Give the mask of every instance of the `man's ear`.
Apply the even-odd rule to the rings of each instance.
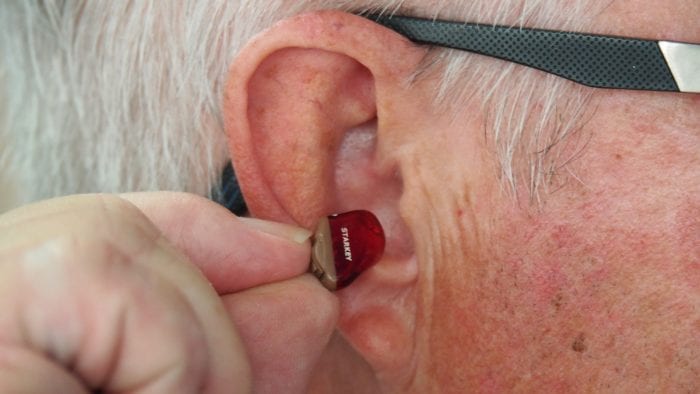
[[[250,211],[255,216],[313,228],[321,216],[353,209],[369,209],[377,214],[387,233],[387,246],[384,258],[350,287],[339,293],[341,300],[341,330],[348,340],[373,367],[381,369],[406,363],[412,349],[415,296],[413,289],[417,275],[411,237],[400,216],[398,204],[402,194],[402,180],[396,165],[406,133],[401,126],[407,117],[408,81],[427,52],[395,33],[364,18],[345,13],[325,11],[290,18],[261,33],[243,49],[230,70],[225,99],[225,123],[234,167]]]
[[[283,21],[257,36],[241,51],[229,72],[224,104],[225,123],[235,170],[250,210],[255,216],[292,222],[310,227],[322,215],[342,209],[336,187],[348,180],[362,187],[361,177],[334,179],[337,166],[348,164],[357,169],[361,161],[350,162],[362,155],[363,169],[368,170],[368,152],[356,145],[377,135],[377,120],[384,134],[390,132],[389,123],[393,117],[401,117],[395,98],[405,93],[406,81],[425,53],[397,34],[362,17],[338,12],[325,11],[297,16]],[[362,134],[361,138],[353,139],[350,149],[344,150],[343,141],[354,134]],[[371,189],[363,189],[356,206],[362,206]]]

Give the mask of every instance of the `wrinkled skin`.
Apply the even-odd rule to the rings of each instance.
[[[426,227],[416,218],[409,221],[424,240],[439,245],[431,290],[420,292],[421,304],[432,313],[425,323],[430,334],[428,355],[417,355],[436,383],[472,386],[485,393],[516,390],[637,392],[647,387],[674,392],[690,392],[700,384],[700,309],[700,197],[698,150],[700,124],[695,119],[694,135],[677,126],[659,124],[658,120],[642,119],[628,123],[629,130],[609,126],[620,123],[600,116],[588,124],[591,139],[579,164],[572,169],[580,176],[549,197],[542,210],[523,210],[502,200],[489,201],[488,189],[463,187],[464,194],[456,198],[416,199],[412,212],[429,211],[431,217],[450,218],[434,227]],[[620,104],[615,98],[600,100],[614,113],[643,105],[650,98],[640,95],[638,102]],[[696,103],[690,103],[674,120],[683,119]],[[432,189],[430,177],[419,180]]]

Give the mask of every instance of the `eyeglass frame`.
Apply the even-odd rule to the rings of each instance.
[[[370,14],[365,17],[396,32],[418,44],[442,47],[466,51],[516,63],[550,73],[590,87],[620,89],[693,93],[700,93],[700,44],[663,40],[652,40],[627,37],[574,32],[448,21],[387,14]]]

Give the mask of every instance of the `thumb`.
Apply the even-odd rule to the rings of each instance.
[[[238,330],[248,354],[253,372],[253,385],[255,393],[306,393],[308,383],[322,353],[329,341],[337,322],[339,310],[337,298],[320,285],[318,281],[309,274],[291,280],[263,286],[235,294],[224,296],[222,300]]]

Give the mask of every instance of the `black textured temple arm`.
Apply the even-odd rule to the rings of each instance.
[[[417,43],[459,49],[510,61],[551,73],[588,86],[606,88],[665,91],[700,92],[700,45],[588,34],[453,22],[387,15],[368,15],[366,17],[393,30]],[[675,52],[675,59],[668,51]]]

